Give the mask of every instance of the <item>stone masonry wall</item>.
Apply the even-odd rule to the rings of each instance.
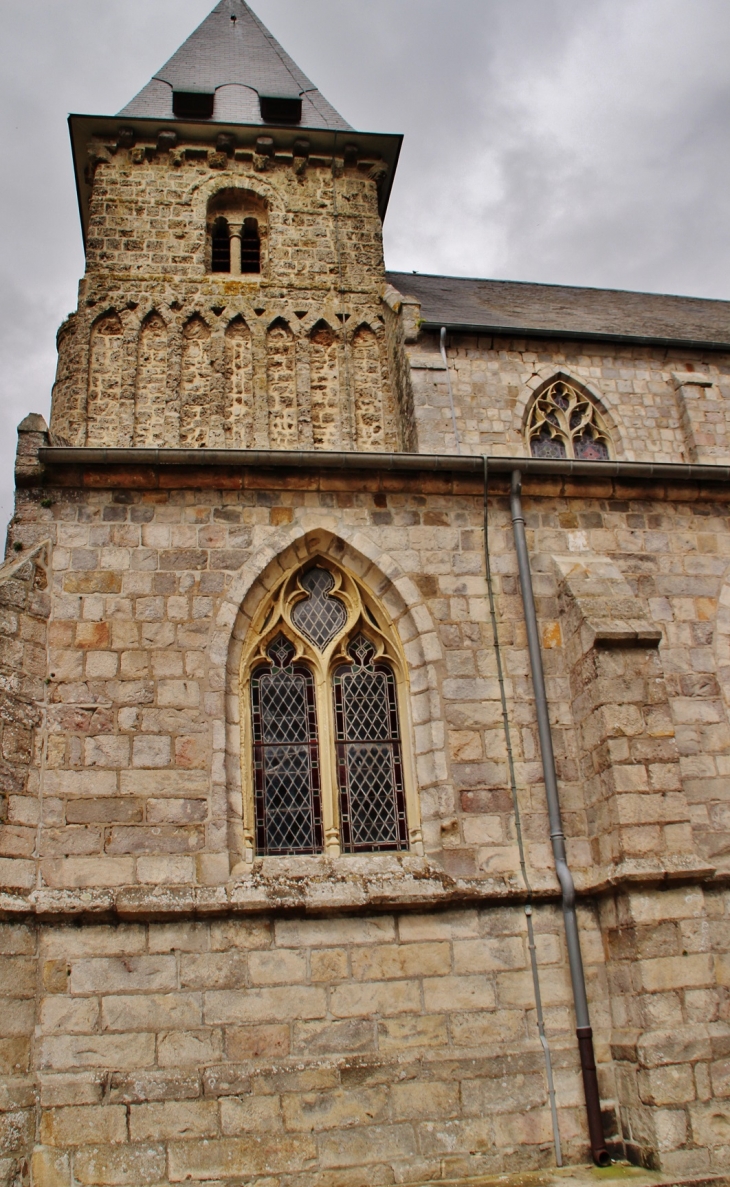
[[[203,1181],[257,1183],[268,1174],[284,1185],[356,1184],[366,1167],[369,1183],[414,1182],[550,1166],[553,1157],[542,1052],[536,1040],[533,994],[522,908],[496,907],[438,912],[306,918],[296,914],[163,922],[43,926],[38,931],[40,978],[31,1080],[19,1078],[15,1038],[0,1114],[1,1149],[16,1174],[32,1140],[35,1096],[41,1105],[33,1155],[34,1181],[39,1187]],[[580,920],[607,1136],[615,1154],[626,1148],[634,1160],[681,1175],[727,1168],[730,1029],[728,1025],[728,961],[730,957],[727,894],[686,889],[638,891],[604,900],[599,916],[582,906]],[[534,916],[547,1031],[551,1042],[563,1151],[569,1161],[585,1159],[585,1121],[559,909],[545,905]],[[7,926],[0,929],[6,990],[28,1014],[35,986],[34,930]]]
[[[44,744],[44,678],[47,670],[46,647],[47,621],[49,609],[48,580],[48,550],[44,543],[19,558],[14,551],[0,570],[0,877],[3,886],[28,891],[35,885],[38,829],[40,824],[39,799],[39,770]]]
[[[452,475],[277,471],[223,467],[58,466],[43,473],[24,444],[8,557],[48,545],[48,621],[46,743],[33,762],[24,818],[37,821],[27,881],[2,888],[5,915],[41,919],[9,961],[42,953],[43,992],[6,1012],[10,1053],[29,1033],[28,1010],[43,1031],[17,1069],[7,1116],[43,1100],[35,1161],[37,1183],[118,1183],[279,1178],[322,1185],[372,1156],[373,1181],[467,1173],[550,1162],[548,1111],[525,952],[523,899],[484,578],[481,483]],[[607,1129],[637,1159],[672,1170],[722,1169],[727,1151],[728,925],[722,880],[727,869],[725,770],[727,759],[726,499],[718,488],[551,479],[526,481],[525,505],[569,853],[576,876]],[[241,818],[238,657],[248,615],[286,568],[322,551],[358,574],[394,621],[409,663],[411,719],[425,855],[245,860],[235,842]],[[495,476],[490,503],[490,544],[528,870],[535,891],[543,985],[558,1072],[561,1127],[571,1159],[585,1156],[585,1133],[525,641],[504,479]],[[614,582],[624,620],[653,658],[604,646],[602,606],[590,573]],[[7,1168],[18,1171],[31,1132],[8,1120]],[[8,997],[25,992],[8,965]]]
[[[386,492],[377,476],[322,476],[316,484],[293,475],[276,490],[251,471],[225,474],[188,475],[194,488],[172,489],[138,489],[150,477],[132,468],[116,472],[112,491],[106,471],[86,471],[87,489],[59,486],[44,491],[20,491],[10,538],[27,547],[51,541],[48,697],[49,742],[43,777],[46,820],[41,837],[44,878],[52,885],[219,881],[229,864],[226,779],[239,763],[237,698],[234,620],[246,597],[263,596],[276,556],[305,557],[308,547],[330,547],[376,591],[399,624],[411,668],[411,706],[425,848],[451,875],[511,881],[515,867],[499,697],[484,585],[480,493],[457,493],[449,477],[417,478],[415,488]],[[723,775],[728,753],[722,638],[713,628],[719,600],[725,599],[724,504],[697,498],[662,500],[636,488],[578,488],[560,495],[558,478],[532,487],[540,497],[526,500],[558,760],[573,863],[588,885],[607,876],[590,844],[581,764],[582,747],[557,600],[563,578],[552,558],[609,556],[663,637],[655,659],[667,710],[640,726],[633,710],[602,717],[617,739],[646,731],[622,769],[637,796],[653,788],[679,826],[663,828],[660,848],[647,822],[636,821],[637,855],[681,865],[685,858],[725,868],[730,850],[725,820]],[[491,537],[510,706],[520,724],[514,740],[520,796],[524,797],[528,857],[535,876],[553,885],[514,554],[506,502],[493,499]],[[643,686],[617,684],[614,666],[611,692],[617,703],[635,704]]]
[[[730,1034],[728,1023],[730,1001],[729,898],[726,885],[713,888],[688,885],[654,892],[638,888],[602,901],[601,926],[608,955],[607,968],[613,1027],[611,1046],[621,1111],[621,1128],[630,1158],[681,1175],[727,1170],[730,1160],[730,1130],[727,1101],[730,1096]]]
[[[594,399],[610,427],[616,459],[664,462],[730,463],[726,408],[730,406],[730,358],[724,353],[586,342],[510,340],[481,335],[450,335],[447,348],[461,452],[509,456],[527,455],[523,426],[535,392],[550,380],[561,377],[576,382]],[[433,453],[456,452],[446,377],[436,335],[426,331],[407,347],[411,370],[419,451]]]
[[[44,986],[36,1051],[42,1114],[34,1162],[37,1184],[169,1183],[206,1180],[307,1185],[408,1182],[549,1165],[552,1152],[542,1053],[536,1038],[531,978],[527,962],[524,912],[514,908],[355,917],[233,919],[195,923],[43,928],[40,941]],[[569,986],[558,911],[547,909],[536,917],[545,999],[553,1039],[563,1141],[569,1157],[583,1157],[585,1141],[579,1070],[570,1033]],[[600,938],[589,911],[582,916],[598,1034],[606,1035],[607,1011]],[[611,1073],[605,1070],[604,1096],[612,1097]],[[598,1055],[605,1061],[608,1046],[602,1038]]]

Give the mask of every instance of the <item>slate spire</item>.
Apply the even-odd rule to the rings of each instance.
[[[322,96],[243,0],[221,0],[214,9],[151,80],[118,115],[128,117],[143,117],[160,119],[191,118],[189,111],[195,109],[195,99],[190,99],[186,111],[184,96],[200,96],[199,111],[205,113],[207,101],[207,118],[217,123],[278,124],[282,110],[286,117],[281,122],[300,123],[302,127],[346,131],[351,127]],[[291,110],[296,110],[301,99],[301,120],[292,119]],[[262,99],[284,99],[284,105],[261,103]],[[288,100],[291,109],[286,116]]]

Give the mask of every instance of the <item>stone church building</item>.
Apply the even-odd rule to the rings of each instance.
[[[353,131],[240,0],[223,1],[120,114],[69,119],[87,261],[76,310],[61,327],[50,424],[31,414],[19,426],[16,509],[0,574],[0,1183],[41,1187],[158,1187],[192,1181],[224,1187],[354,1187],[437,1182],[621,1158],[683,1181],[728,1183],[730,1128],[730,302],[385,272],[381,232],[401,137]]]

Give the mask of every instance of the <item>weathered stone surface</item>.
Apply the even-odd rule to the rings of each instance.
[[[0,923],[0,1174],[20,1183],[27,1158],[43,1187],[127,1187],[191,1181],[266,1187],[350,1187],[483,1176],[546,1166],[552,1137],[524,906],[529,878],[541,992],[552,1053],[564,1157],[575,1163],[588,1151],[572,1006],[505,477],[490,476],[489,542],[503,687],[500,683],[485,575],[482,476],[435,469],[363,468],[376,452],[526,455],[525,424],[536,395],[560,375],[596,404],[616,459],[728,461],[727,357],[639,345],[449,335],[446,364],[414,301],[385,285],[377,187],[383,165],[352,144],[291,153],[294,130],[207,146],[119,129],[118,143],[93,142],[87,265],[77,311],[62,327],[50,430],[32,415],[19,428],[17,503],[0,578],[0,904],[9,921]],[[726,1169],[729,1145],[730,831],[730,592],[725,485],[617,475],[526,477],[523,498],[567,847],[578,890],[579,922],[606,1129],[612,1151],[684,1176]],[[320,559],[363,596],[358,629],[397,652],[409,851],[341,854],[337,794],[329,799],[324,853],[266,857],[255,849],[248,656],[267,636],[279,593]],[[259,220],[262,272],[245,276],[211,271],[211,218],[225,209]],[[42,462],[49,440],[85,447],[203,449],[182,466],[148,453]],[[245,451],[210,463],[210,450],[321,450],[320,469],[247,464]],[[318,770],[331,777],[337,749],[322,726]],[[333,702],[326,688],[317,711],[329,721]],[[333,469],[326,452],[353,455]]]

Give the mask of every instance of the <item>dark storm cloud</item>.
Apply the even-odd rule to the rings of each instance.
[[[407,134],[386,226],[386,257],[390,267],[730,297],[730,8],[724,0],[254,0],[254,8],[321,90],[355,127]],[[4,166],[0,204],[0,517],[9,515],[15,427],[27,410],[48,412],[57,326],[73,305],[83,262],[65,119],[68,111],[115,112],[133,96],[211,8],[214,0],[122,0],[114,5],[89,0],[1,0],[0,138]]]

